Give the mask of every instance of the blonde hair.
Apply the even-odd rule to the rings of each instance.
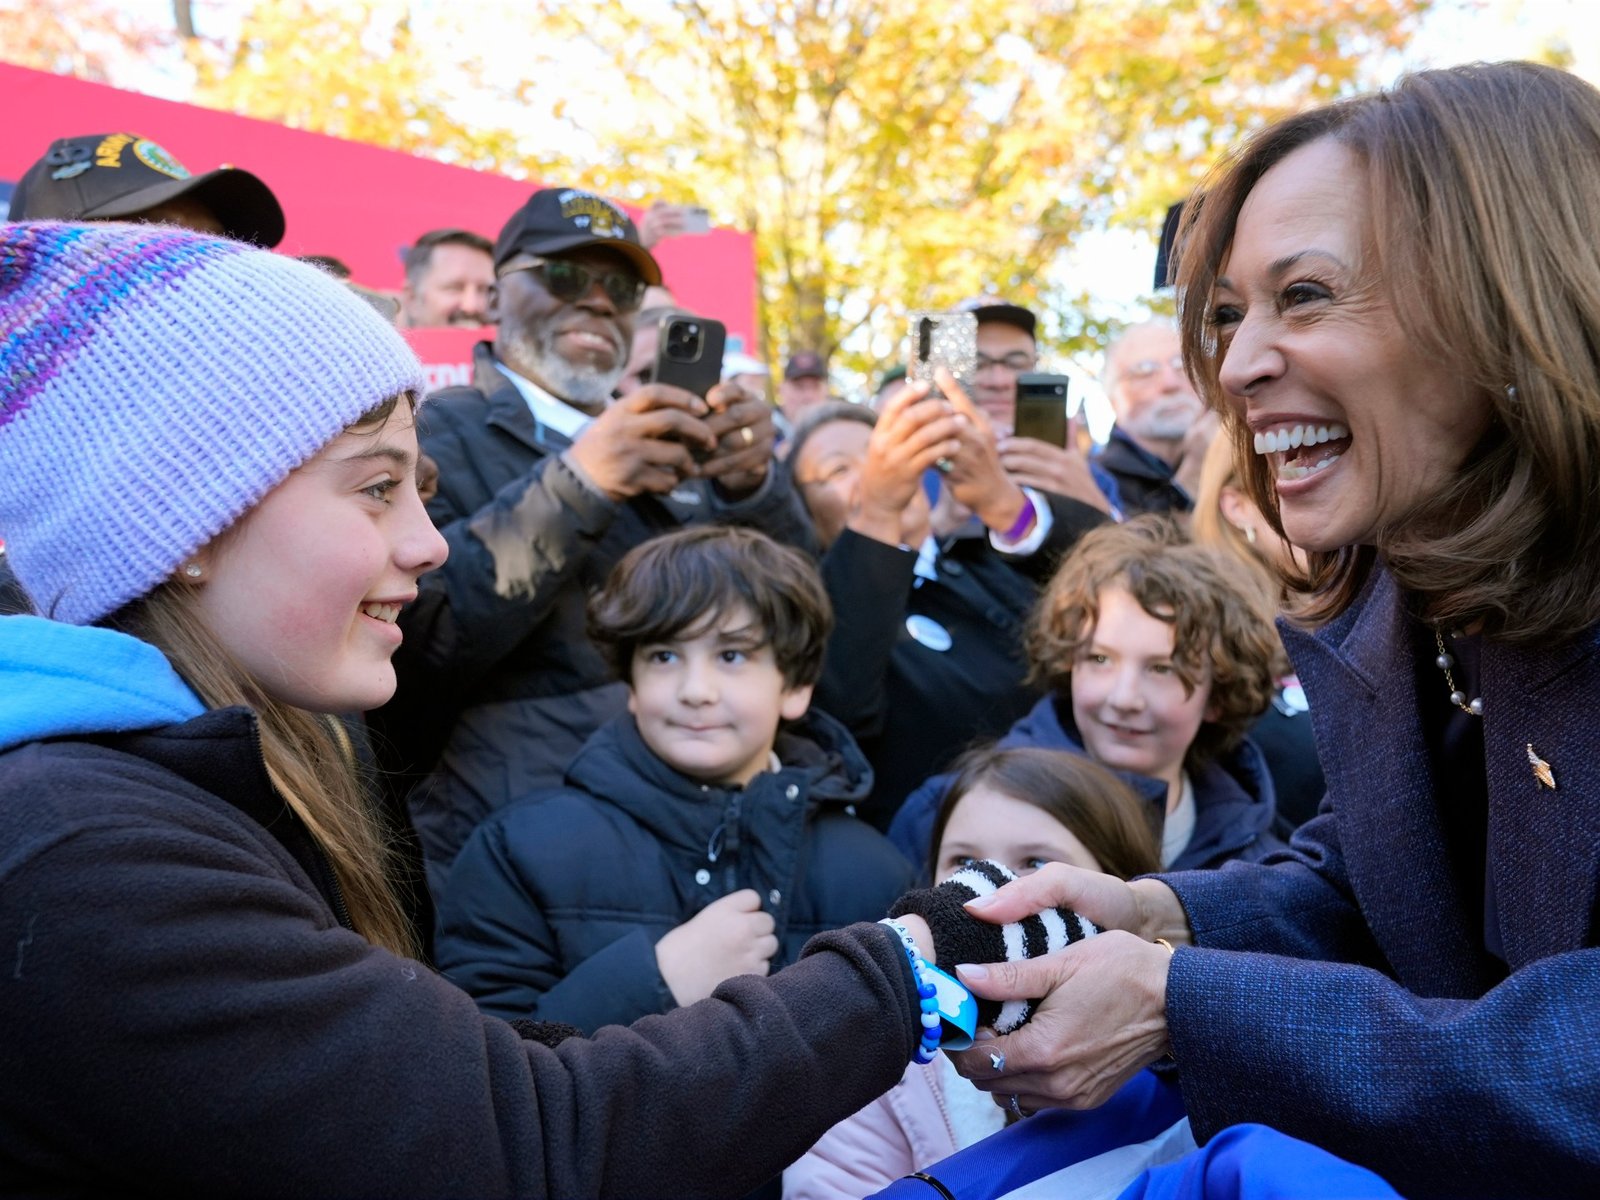
[[[1426,621],[1455,627],[1479,623],[1490,636],[1527,643],[1567,637],[1600,621],[1600,507],[1590,500],[1600,469],[1600,100],[1600,91],[1563,71],[1528,63],[1504,63],[1419,72],[1388,91],[1326,106],[1282,121],[1257,135],[1206,182],[1179,235],[1178,287],[1185,358],[1196,386],[1212,406],[1225,411],[1219,345],[1209,321],[1213,293],[1245,200],[1265,172],[1305,145],[1331,138],[1364,165],[1364,186],[1374,258],[1370,272],[1387,287],[1395,318],[1418,352],[1450,366],[1483,397],[1495,416],[1487,433],[1446,486],[1376,534],[1376,544],[1307,554],[1307,570],[1292,585],[1308,595],[1302,614],[1314,622],[1330,620],[1355,601],[1380,557]],[[1274,528],[1283,532],[1266,458],[1251,454],[1251,432],[1242,422],[1229,420],[1246,490]]]

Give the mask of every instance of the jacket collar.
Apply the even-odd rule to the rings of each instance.
[[[742,789],[702,784],[674,770],[647,748],[630,713],[620,716],[594,734],[575,757],[566,774],[566,784],[623,810],[662,840],[691,848],[703,846],[711,830],[720,824],[735,800],[744,811],[772,805],[805,816],[821,804],[844,805],[863,802],[871,793],[872,772],[865,758],[841,724],[814,710],[779,733],[775,748],[782,767],[776,772],[763,772]]]
[[[560,453],[571,445],[570,439],[539,424],[534,418],[522,394],[515,385],[500,369],[491,342],[481,342],[474,348],[473,367],[473,387],[484,395],[487,405],[486,423],[505,432],[531,449],[548,454]]]
[[[1096,456],[1102,464],[1123,474],[1162,484],[1169,483],[1173,477],[1173,467],[1139,445],[1127,434],[1114,425],[1111,430],[1106,443]]]

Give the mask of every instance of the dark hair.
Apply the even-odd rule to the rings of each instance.
[[[820,676],[827,639],[833,624],[833,613],[818,570],[806,556],[753,529],[729,526],[700,526],[664,535],[635,547],[618,564],[589,605],[589,632],[619,679],[630,681],[634,653],[640,646],[707,628],[742,606],[750,612],[788,687],[814,684]]]
[[[1089,642],[1098,619],[1100,594],[1108,587],[1125,588],[1148,614],[1174,626],[1173,666],[1189,694],[1210,674],[1209,711],[1186,755],[1185,764],[1193,769],[1233,749],[1271,700],[1281,648],[1275,628],[1261,614],[1256,597],[1230,577],[1230,566],[1220,551],[1188,542],[1172,520],[1147,514],[1118,525],[1100,526],[1082,537],[1050,582],[1031,616],[1026,638],[1032,678],[1060,693],[1069,693],[1073,664]]]
[[[1418,72],[1391,90],[1314,109],[1267,128],[1218,169],[1184,216],[1178,282],[1184,354],[1194,383],[1213,407],[1227,412],[1219,377],[1222,351],[1207,316],[1244,202],[1263,175],[1297,149],[1327,138],[1349,150],[1366,168],[1351,190],[1364,189],[1372,257],[1365,270],[1388,294],[1395,319],[1420,352],[1452,365],[1469,387],[1480,390],[1497,418],[1446,487],[1376,534],[1376,545],[1309,553],[1305,576],[1288,582],[1309,597],[1302,614],[1314,623],[1332,619],[1355,601],[1380,556],[1427,621],[1456,627],[1479,623],[1488,635],[1522,643],[1567,637],[1600,621],[1600,508],[1591,498],[1600,470],[1600,136],[1600,91],[1564,71],[1528,63],[1503,63]],[[1231,420],[1246,490],[1273,527],[1283,532],[1268,461],[1253,453],[1249,428]]]
[[[939,847],[956,804],[974,789],[982,785],[1042,810],[1071,832],[1095,858],[1104,871],[1124,879],[1161,870],[1160,851],[1148,806],[1130,787],[1109,770],[1085,756],[1065,751],[1030,747],[1009,748],[983,747],[965,753],[953,766],[954,774],[933,823],[929,873],[937,880]]]
[[[434,250],[440,245],[460,245],[479,251],[493,258],[493,244],[488,238],[468,230],[457,228],[443,228],[429,231],[421,235],[412,246],[407,249],[404,256],[404,269],[407,284],[414,287],[429,267]]]
[[[864,406],[840,400],[830,400],[817,404],[806,411],[797,423],[790,439],[785,460],[792,473],[798,466],[803,448],[819,427],[838,421],[854,421],[874,428],[878,419],[875,411]]]
[[[342,281],[347,281],[351,279],[353,273],[348,264],[336,256],[320,254],[308,254],[299,256],[297,260],[318,268]]]

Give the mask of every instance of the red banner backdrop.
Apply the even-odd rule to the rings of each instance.
[[[0,96],[6,120],[0,122],[0,181],[15,181],[58,137],[126,131],[155,140],[195,174],[228,162],[265,179],[284,207],[288,230],[279,250],[291,254],[331,254],[350,264],[357,282],[379,289],[399,289],[402,252],[419,234],[433,228],[458,225],[491,237],[539,184],[456,167],[393,151],[0,63]],[[753,246],[749,235],[718,229],[707,234],[669,239],[655,249],[668,283],[684,307],[724,321],[734,342],[748,351],[755,346],[755,274]]]

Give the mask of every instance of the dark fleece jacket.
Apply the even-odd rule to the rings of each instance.
[[[7,947],[0,1002],[0,1194],[42,1196],[592,1197],[741,1195],[794,1159],[820,1134],[897,1081],[918,1040],[913,983],[903,950],[885,928],[865,925],[816,938],[800,962],[774,977],[732,979],[701,1005],[548,1047],[527,1041],[421,964],[379,950],[343,926],[317,851],[269,785],[252,713],[233,708],[117,734],[92,734],[88,701],[63,714],[62,735],[42,741],[40,713],[15,697],[62,697],[77,681],[54,673],[33,690],[9,668],[8,624],[38,618],[0,617],[0,943]],[[106,680],[113,724],[129,709],[127,680]],[[97,664],[83,656],[69,665],[80,675]]]

